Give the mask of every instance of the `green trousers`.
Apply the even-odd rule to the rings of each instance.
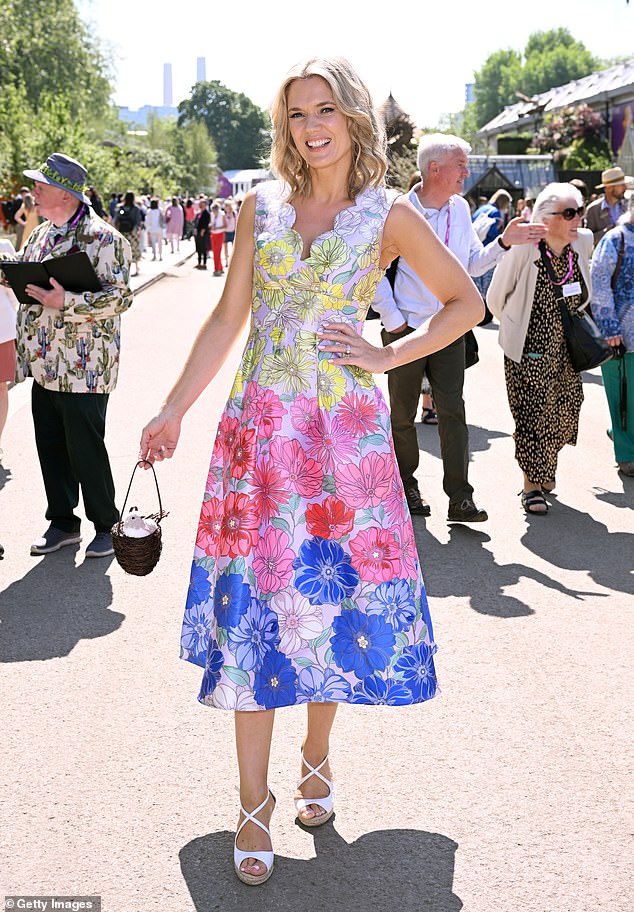
[[[616,462],[634,462],[634,352],[627,352],[622,359],[613,359],[605,363],[601,368],[612,424],[612,435]],[[624,371],[627,385],[626,408],[626,428],[623,430],[620,405],[621,399],[621,381]]]
[[[66,532],[74,533],[80,530],[80,518],[73,513],[78,504],[80,486],[86,516],[94,524],[96,532],[108,532],[119,517],[115,502],[115,489],[104,439],[108,394],[74,393],[55,392],[44,388],[34,381],[32,385],[32,407],[36,444],[48,503],[45,517],[52,525]]]

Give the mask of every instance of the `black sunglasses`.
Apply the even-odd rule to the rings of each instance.
[[[569,221],[573,220],[576,216],[583,217],[586,208],[582,206],[578,208],[570,207],[566,208],[560,212],[551,212],[550,214],[562,216],[565,220]]]

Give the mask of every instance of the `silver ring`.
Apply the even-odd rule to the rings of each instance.
[[[347,343],[345,350],[345,355],[348,356],[350,355],[351,351],[350,345],[348,344]]]

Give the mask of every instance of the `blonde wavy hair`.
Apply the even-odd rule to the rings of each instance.
[[[377,120],[369,91],[347,60],[339,57],[316,57],[296,65],[290,70],[279,89],[271,107],[272,130],[271,169],[291,187],[291,196],[309,195],[311,191],[311,177],[309,169],[293,142],[290,131],[287,99],[289,87],[295,80],[318,76],[324,79],[331,89],[336,106],[345,115],[352,144],[352,164],[348,179],[348,193],[351,200],[371,186],[376,187],[382,185],[387,166],[385,131]]]

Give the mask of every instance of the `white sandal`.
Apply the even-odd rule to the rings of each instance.
[[[272,874],[274,863],[274,852],[254,850],[244,851],[237,848],[237,840],[243,827],[250,821],[262,829],[270,838],[271,834],[269,828],[256,818],[257,814],[265,808],[270,796],[275,803],[275,797],[269,788],[266,798],[252,813],[247,812],[240,802],[240,808],[244,818],[237,830],[234,842],[234,868],[239,881],[249,885],[257,885],[266,882]],[[261,875],[254,875],[240,869],[240,865],[248,858],[253,858],[265,865],[267,870]]]
[[[314,775],[330,788],[328,796],[310,799],[299,798],[294,800],[295,807],[299,818],[302,824],[308,827],[315,827],[323,825],[331,818],[334,813],[334,788],[333,783],[324,776],[320,771],[328,759],[328,754],[316,768],[309,763],[302,752],[302,763],[310,770],[300,781],[297,787],[299,788],[309,779]],[[324,814],[310,818],[305,818],[300,812],[307,809],[310,805],[317,805],[324,809]]]

